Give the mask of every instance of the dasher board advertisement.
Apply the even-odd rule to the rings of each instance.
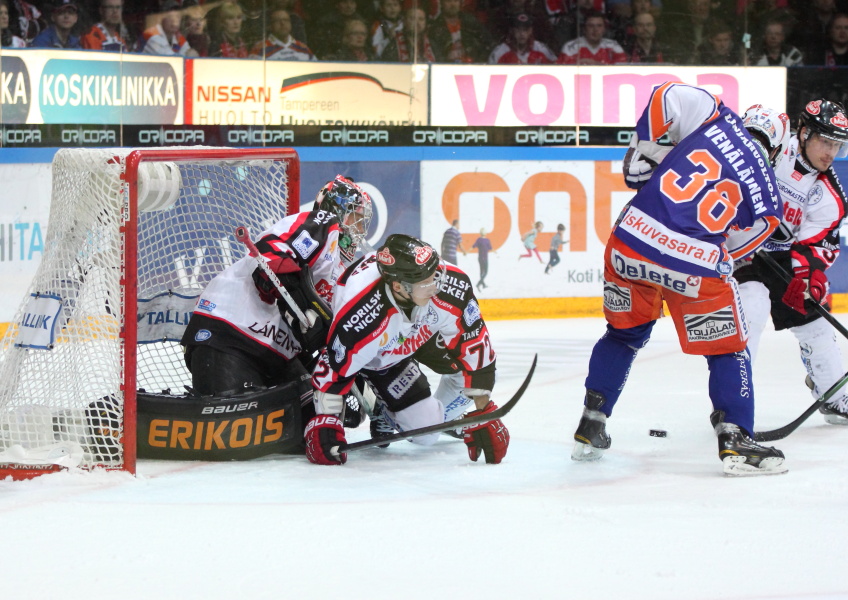
[[[284,61],[256,61],[213,59],[190,59],[186,61],[187,93],[186,122],[195,125],[325,125],[335,126],[427,125],[428,66]]]
[[[647,104],[652,88],[667,81],[677,81],[702,87],[721,98],[728,107],[737,112],[746,110],[750,105],[759,103],[783,112],[786,101],[786,69],[782,67],[680,67],[668,65],[646,67],[502,66],[433,65],[431,77],[431,126],[633,126]]]
[[[158,125],[183,123],[183,59],[90,51],[48,50],[4,50],[0,62],[0,99],[2,103],[2,122],[8,124],[120,124]]]
[[[591,297],[603,295],[603,251],[615,219],[634,193],[626,187],[621,171],[621,161],[426,161],[421,163],[421,237],[441,252],[445,232],[456,219],[463,242],[456,253],[457,263],[477,286],[484,268],[488,271],[483,286],[478,286],[481,298]],[[485,238],[491,246],[484,265],[480,251],[480,238]],[[560,225],[564,226],[556,244],[555,239]]]

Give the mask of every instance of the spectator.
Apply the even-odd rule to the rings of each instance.
[[[317,56],[323,59],[339,50],[341,45],[340,34],[344,31],[345,23],[348,19],[355,17],[361,17],[357,10],[357,0],[335,0],[333,10],[328,11],[314,23],[314,28],[310,34],[313,49]]]
[[[764,28],[762,46],[758,56],[753,57],[752,64],[758,66],[803,66],[803,56],[798,49],[785,43],[785,37],[784,24],[779,21],[766,22]]]
[[[100,0],[99,8],[100,20],[85,34],[81,38],[81,45],[84,49],[117,52],[128,52],[130,41],[127,30],[123,23],[123,5],[122,0]]]
[[[180,31],[180,23],[181,17],[179,12],[173,10],[163,14],[160,23],[147,29],[142,33],[141,52],[145,54],[164,56],[175,56],[190,57],[200,55],[192,49],[189,43]]]
[[[19,48],[26,47],[26,42],[18,36],[13,34],[10,25],[10,9],[9,0],[0,0],[0,46],[4,47]]]
[[[651,12],[654,17],[654,22],[656,26],[657,15],[651,11],[652,7],[651,0],[631,0],[626,11],[611,12],[608,23],[608,36],[618,41],[627,52],[628,47],[632,46],[635,35],[635,17],[646,12]]]
[[[14,34],[23,39],[28,46],[36,36],[47,27],[43,18],[41,10],[34,5],[23,0],[10,0],[9,8],[10,16],[10,28]]]
[[[233,2],[225,2],[215,11],[214,26],[210,36],[210,44],[209,57],[248,58],[248,50],[241,32],[244,19],[244,13],[240,6]]]
[[[663,5],[661,0],[605,0],[606,8],[612,19],[631,19],[642,12],[650,11],[656,19],[661,14]],[[642,5],[647,5],[646,10]]]
[[[828,29],[828,36],[824,48],[819,51],[808,64],[813,64],[829,66],[844,66],[848,65],[848,14],[838,13],[833,18]]]
[[[371,28],[371,37],[370,41],[374,56],[378,58],[380,57],[388,44],[393,40],[396,33],[403,29],[403,21],[401,17],[401,4],[400,0],[380,0],[378,20],[374,21]]]
[[[292,25],[291,35],[297,40],[308,45],[307,33],[304,20],[300,13],[299,4],[296,0],[276,0],[276,2],[272,2],[270,6],[270,10],[281,9],[288,11]]]
[[[793,30],[793,34],[790,38],[790,42],[800,50],[807,57],[818,57],[824,50],[823,42],[829,34],[829,26],[837,14],[848,11],[848,3],[844,0],[808,0],[797,3],[795,13],[798,19],[797,23]],[[808,60],[808,64],[812,63]]]
[[[608,65],[626,62],[626,56],[620,45],[613,40],[604,37],[606,25],[604,16],[600,13],[591,13],[585,20],[583,24],[583,36],[579,37],[564,44],[559,55],[558,62],[562,64],[577,65]]]
[[[437,60],[427,34],[427,25],[425,11],[419,8],[412,8],[404,11],[404,25],[402,30],[396,34],[394,40],[386,47],[381,59],[386,62],[414,62],[418,63],[425,62],[431,63]]]
[[[457,250],[461,251],[465,256],[467,253],[462,245],[462,235],[458,228],[459,226],[459,219],[454,219],[451,223],[451,225],[443,234],[441,242],[441,256],[443,260],[455,265],[457,264]]]
[[[208,56],[210,40],[208,33],[206,31],[206,17],[203,9],[197,6],[187,8],[183,14],[181,26],[181,30],[192,49],[196,52],[198,56],[204,57]]]
[[[368,44],[368,33],[366,21],[358,17],[353,17],[345,23],[342,39],[342,44],[338,51],[334,54],[330,55],[329,59],[332,60],[346,62],[366,62],[372,60]]]
[[[698,65],[732,66],[741,64],[740,53],[733,40],[733,28],[723,20],[717,20],[709,22],[707,41],[699,50]]]
[[[665,63],[663,46],[656,39],[656,26],[653,14],[649,12],[644,12],[635,16],[633,20],[634,30],[633,37],[629,39],[626,49],[627,61],[634,64],[657,63]]]
[[[79,9],[73,0],[61,0],[52,9],[50,16],[52,25],[40,33],[33,41],[31,46],[37,48],[50,48],[81,49],[80,38],[72,34],[72,30],[76,26],[79,16]]]
[[[525,12],[516,16],[505,40],[493,49],[488,60],[489,64],[552,64],[556,62],[556,57],[546,45],[534,38],[534,32],[530,17]]]
[[[251,51],[251,57],[264,58],[268,60],[283,60],[310,61],[317,60],[311,50],[303,43],[297,40],[291,35],[292,29],[292,23],[290,13],[284,9],[277,9],[270,12],[268,20],[269,34],[265,40],[257,43]]]
[[[267,11],[272,6],[265,7],[266,0],[231,0],[237,2],[242,10],[242,21],[240,35],[248,50],[252,49],[256,44],[263,42],[267,32]]]
[[[429,28],[429,35],[437,55],[442,56],[445,62],[456,63],[484,63],[492,46],[488,33],[481,23],[470,13],[461,12],[461,0],[441,0],[441,14],[432,21]]]
[[[503,0],[499,2],[490,0],[487,22],[488,31],[495,40],[506,40],[517,16],[521,14],[526,14],[530,20],[533,32],[533,37],[549,47],[558,47],[562,44],[553,46],[553,29],[551,23],[558,22],[549,16],[543,5],[547,5],[556,0],[545,1],[533,0]]]
[[[710,17],[711,0],[687,0],[687,8],[684,16],[670,11],[665,11],[658,28],[663,32],[663,39],[667,47],[666,61],[686,65],[695,63],[700,46],[707,41],[707,23]]]

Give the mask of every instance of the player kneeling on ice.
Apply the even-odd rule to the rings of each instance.
[[[330,322],[329,307],[337,278],[354,259],[358,247],[367,232],[372,215],[371,198],[352,181],[340,175],[319,190],[312,210],[287,216],[259,235],[256,248],[260,256],[245,256],[214,278],[200,296],[183,337],[186,364],[192,375],[193,393],[202,396],[226,396],[254,388],[260,389],[308,379],[314,353],[324,346]],[[303,396],[304,422],[313,416],[310,388],[307,382]],[[256,261],[264,261],[277,278],[276,283]],[[295,399],[300,404],[301,394],[295,393]],[[293,402],[290,392],[284,402]],[[299,431],[296,437],[299,445],[302,439]],[[298,312],[307,322],[299,320]]]
[[[772,165],[781,157],[788,139],[787,115],[756,107],[742,119],[706,90],[678,83],[666,83],[655,88],[637,125],[634,141],[624,160],[625,180],[639,191],[622,211],[608,240],[605,255],[604,309],[608,331],[594,346],[589,364],[583,414],[575,434],[574,460],[594,460],[611,446],[605,423],[617,402],[637,353],[647,342],[665,301],[676,327],[683,353],[705,355],[709,368],[709,394],[714,410],[710,419],[718,438],[719,454],[726,474],[741,475],[785,472],[783,452],[754,443],[754,392],[746,343],[747,333],[735,280],[731,276],[733,261],[753,252],[775,229],[783,213]],[[731,253],[724,242],[730,229],[747,230],[748,239]],[[671,149],[655,144],[666,132],[675,146]]]
[[[841,379],[845,370],[834,329],[813,304],[820,304],[827,310],[828,279],[825,271],[834,263],[840,252],[840,230],[848,205],[843,189],[833,168],[834,159],[848,155],[848,120],[844,106],[820,97],[810,101],[800,113],[797,134],[791,138],[787,157],[774,169],[779,182],[784,209],[782,222],[757,255],[736,265],[734,276],[738,281],[746,317],[750,326],[749,350],[754,361],[761,336],[770,317],[776,330],[790,329],[799,342],[802,360],[807,370],[807,381],[815,398],[819,398]],[[843,388],[819,409],[828,423],[848,425],[848,395]],[[788,284],[781,273],[767,262],[770,256],[791,279]]]
[[[408,235],[394,234],[388,237],[383,247],[346,270],[338,282],[333,300],[334,314],[326,348],[321,354],[312,378],[316,415],[305,429],[307,459],[314,463],[328,465],[346,463],[346,454],[333,451],[346,442],[342,423],[343,395],[348,393],[358,375],[366,380],[377,396],[371,423],[372,438],[393,430],[408,431],[454,420],[474,401],[474,414],[489,413],[497,408],[489,397],[495,381],[495,354],[468,276],[457,267],[444,262],[430,245]],[[471,459],[475,461],[483,454],[487,463],[500,463],[507,451],[510,433],[499,419],[467,427],[462,434]],[[438,390],[432,395],[428,381],[419,368],[419,362],[442,376]],[[428,445],[437,441],[438,433],[412,438],[415,443]]]

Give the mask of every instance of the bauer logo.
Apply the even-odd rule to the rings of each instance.
[[[3,56],[0,60],[0,80],[2,84],[2,122],[8,124],[20,124],[27,123],[31,99],[31,87],[29,74],[24,62],[21,58],[12,56]]]
[[[629,288],[621,287],[611,282],[605,282],[604,287],[604,308],[611,312],[627,312],[631,310],[631,291]]]
[[[737,335],[737,328],[733,308],[729,305],[717,311],[701,315],[684,315],[684,319],[687,333],[688,342],[708,342]]]
[[[52,59],[45,64],[40,80],[39,104],[44,123],[155,124],[175,124],[181,102],[182,84],[169,63],[117,61],[95,61]]]

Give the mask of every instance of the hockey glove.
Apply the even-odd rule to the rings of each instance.
[[[824,272],[818,269],[811,269],[806,266],[795,268],[795,275],[788,285],[786,290],[783,296],[782,301],[791,308],[802,314],[807,313],[804,303],[806,298],[805,293],[808,292],[811,300],[817,303],[821,304],[827,295],[828,287],[828,281]]]
[[[260,299],[267,304],[272,304],[277,300],[281,300],[282,296],[267,274],[261,267],[257,266],[252,275],[255,286],[259,294]],[[280,257],[268,263],[272,271],[280,277],[285,274],[298,272],[302,269],[294,260],[288,257]]]
[[[499,418],[492,421],[466,427],[463,431],[463,440],[467,447],[469,456],[472,461],[476,462],[481,453],[485,454],[486,464],[499,464],[505,456],[509,443],[509,432]],[[496,410],[497,406],[490,400],[485,407],[468,413],[468,416],[490,413]]]
[[[304,432],[307,459],[313,464],[328,465],[340,465],[346,463],[347,453],[341,453],[336,456],[331,453],[332,448],[346,442],[342,421],[338,417],[331,415],[316,415],[309,422]]]
[[[623,168],[626,185],[630,188],[638,190],[648,181],[653,173],[653,169],[657,167],[657,163],[641,154],[638,149],[631,147],[627,152],[624,159]]]
[[[300,344],[303,350],[310,354],[314,353],[322,348],[326,345],[326,341],[329,330],[328,324],[323,321],[315,311],[311,309],[307,309],[303,314],[307,319],[307,323],[298,322],[292,324],[292,330],[296,339]]]

